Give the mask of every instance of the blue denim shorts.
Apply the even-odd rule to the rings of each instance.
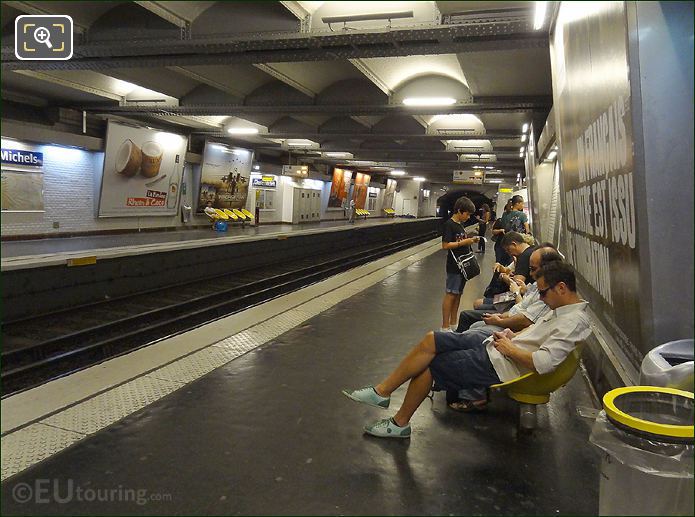
[[[434,391],[448,390],[459,391],[487,387],[501,382],[489,358],[486,348],[482,343],[486,336],[469,331],[461,334],[446,332],[434,332],[436,355],[429,365],[430,372],[434,380]]]
[[[462,294],[466,281],[462,274],[458,273],[447,273],[446,278],[446,293],[457,294]]]

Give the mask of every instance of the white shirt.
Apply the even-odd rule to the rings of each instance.
[[[534,282],[527,286],[527,290],[520,303],[513,306],[509,311],[509,315],[521,314],[523,315],[532,322],[535,322],[550,312],[550,308],[540,299],[540,296],[536,282]]]
[[[520,303],[516,304],[508,311],[510,316],[518,314],[522,314],[530,321],[534,323],[544,316],[549,313],[550,309],[540,298],[536,282],[527,286],[527,290]],[[473,323],[470,327],[472,329],[479,329],[484,328],[495,331],[504,329],[500,326],[488,325],[483,321]]]
[[[541,374],[552,372],[574,349],[578,343],[588,338],[592,331],[588,315],[585,309],[589,304],[583,300],[580,302],[564,306],[550,312],[536,323],[521,332],[511,340],[513,344],[532,353],[532,358],[535,370]],[[503,355],[494,346],[492,336],[486,340],[486,349],[491,362],[502,383],[511,380],[531,371]]]

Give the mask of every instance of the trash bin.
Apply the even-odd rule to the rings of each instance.
[[[592,430],[590,441],[603,451],[600,478],[599,503],[599,515],[693,515],[693,492],[695,487],[693,481],[693,393],[672,388],[645,386],[634,386],[611,390],[603,398],[604,409],[600,412]]]
[[[181,208],[181,215],[182,221],[183,223],[187,223],[191,220],[192,207],[187,205],[182,205]]]
[[[693,392],[693,385],[695,381],[695,348],[693,339],[684,339],[666,343],[654,348],[644,357],[641,367],[640,384],[645,385],[669,387]]]

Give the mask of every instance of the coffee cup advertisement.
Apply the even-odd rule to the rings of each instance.
[[[99,206],[99,217],[126,216],[148,216],[175,215],[179,200],[179,186],[181,182],[186,146],[186,138],[182,135],[141,127],[137,127],[109,121],[106,140]]]

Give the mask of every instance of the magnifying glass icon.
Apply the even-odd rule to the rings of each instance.
[[[54,48],[53,47],[50,41],[50,32],[47,28],[40,26],[34,32],[34,38],[39,44],[44,44],[50,49]]]

